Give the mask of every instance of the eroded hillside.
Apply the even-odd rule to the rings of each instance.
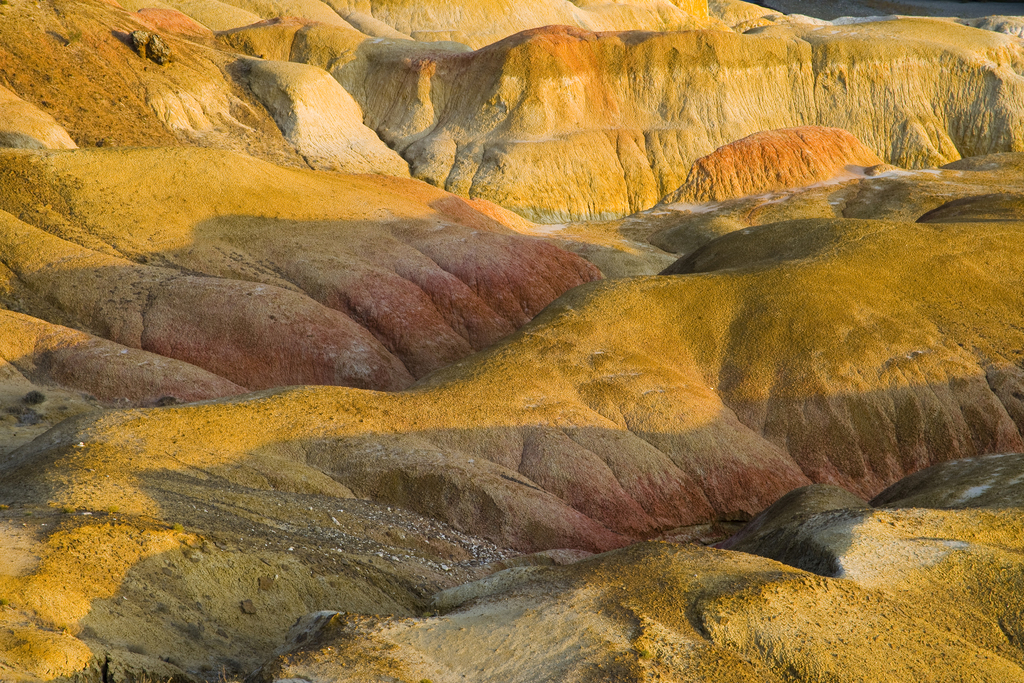
[[[827,21],[738,2],[452,2],[10,0],[0,6],[0,680],[123,683],[142,681],[671,681],[1024,680],[1019,511],[1024,433],[1024,19],[894,17]]]

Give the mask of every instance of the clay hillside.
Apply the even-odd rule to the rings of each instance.
[[[0,681],[16,683],[381,683],[679,681],[783,683],[1024,681],[1024,4],[929,0],[748,3],[729,0],[0,0]]]

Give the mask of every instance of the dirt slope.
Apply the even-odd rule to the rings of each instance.
[[[259,681],[435,680],[528,681],[547,679],[583,681],[699,680],[712,682],[759,681],[1024,681],[1024,651],[1021,646],[1020,495],[1012,489],[1023,455],[960,462],[986,479],[991,491],[979,508],[921,510],[909,501],[894,501],[877,510],[847,493],[845,501],[820,485],[797,490],[765,512],[763,525],[732,552],[691,546],[643,543],[561,568],[514,568],[434,597],[444,616],[383,619],[323,612],[295,625],[287,655],[271,659],[253,678]],[[957,483],[932,477],[925,486],[938,497],[953,495]],[[921,492],[922,477],[901,485]],[[943,470],[963,469],[953,462]]]
[[[565,290],[600,275],[581,259],[535,239],[520,236],[462,200],[415,181],[371,176],[322,175],[278,167],[243,156],[183,147],[179,149],[91,150],[69,154],[9,152],[0,156],[1,207],[8,212],[3,235],[4,297],[13,310],[81,329],[121,344],[185,361],[251,389],[303,383],[338,384],[385,389],[405,388],[416,377],[486,346],[519,327]]]
[[[873,495],[898,478],[935,462],[1020,448],[1021,395],[1019,260],[1014,257],[1024,229],[1020,223],[926,224],[833,220],[788,222],[726,236],[690,257],[689,275],[612,281],[575,289],[502,344],[436,372],[408,391],[392,395],[328,388],[281,391],[215,406],[110,415],[94,426],[68,424],[17,453],[18,466],[3,475],[31,490],[40,485],[57,504],[76,504],[78,489],[51,488],[48,461],[62,453],[75,453],[66,466],[85,467],[91,451],[67,451],[86,434],[94,447],[132,455],[133,466],[160,472],[171,462],[232,462],[248,453],[266,453],[334,478],[361,496],[414,509],[465,530],[523,550],[562,547],[602,550],[678,527],[748,517],[788,490],[811,481],[839,484],[863,496]]]

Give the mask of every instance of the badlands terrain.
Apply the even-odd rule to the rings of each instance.
[[[699,681],[721,682],[1024,681],[1024,4],[929,0],[748,3],[716,0],[0,0],[0,682],[37,683]]]

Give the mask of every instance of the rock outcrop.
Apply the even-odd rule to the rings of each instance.
[[[150,60],[160,65],[165,65],[171,61],[171,54],[170,49],[164,41],[158,34],[142,30],[132,31],[129,37],[131,41],[132,45],[139,57]]]
[[[723,146],[712,153],[695,161],[687,175],[685,183],[675,192],[664,198],[662,202],[678,202],[699,204],[806,186],[820,182],[855,177],[866,168],[879,165],[883,162],[853,136],[844,130],[815,127],[805,127],[759,132]]]
[[[809,125],[845,128],[886,162],[905,167],[937,166],[964,156],[1024,149],[1021,102],[1024,98],[1024,48],[1015,37],[930,19],[899,20],[838,26],[772,25],[745,34],[705,31],[670,33],[591,33],[568,27],[530,30],[468,54],[423,55],[414,59],[379,53],[369,69],[378,88],[363,90],[358,77],[367,67],[351,65],[352,81],[343,67],[331,71],[362,105],[368,125],[408,160],[414,176],[464,196],[486,198],[540,222],[617,217],[647,208],[682,185],[692,162],[722,146],[759,131]],[[941,77],[932,64],[949,64]]]
[[[314,66],[280,61],[251,61],[246,64],[248,85],[272,115],[283,133],[312,168],[353,173],[371,173],[409,177],[408,165],[399,155],[385,145],[374,132],[363,125],[362,110],[350,95],[326,72]]]

